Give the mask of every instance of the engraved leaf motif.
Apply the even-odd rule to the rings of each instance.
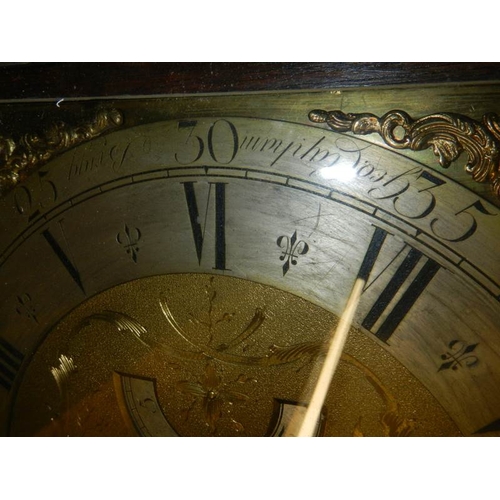
[[[203,384],[206,389],[210,391],[210,390],[217,389],[220,384],[221,380],[214,367],[213,364],[209,363],[206,368],[205,373],[203,380]]]
[[[216,430],[216,425],[221,416],[222,412],[222,406],[223,402],[221,398],[216,398],[212,399],[205,397],[203,403],[203,407],[205,412],[206,420],[212,432]]]
[[[243,374],[240,374],[236,380],[236,382],[243,384],[247,383],[248,382],[257,382],[257,379],[253,378],[254,377],[249,377]]]
[[[222,380],[212,362],[206,364],[204,376],[203,374],[202,383],[186,381],[181,381],[177,383],[177,387],[180,391],[193,396],[202,400],[201,402],[206,422],[210,428],[211,432],[215,432],[218,420],[222,417],[223,404],[226,402],[231,403],[239,401],[247,401],[250,397],[240,392],[231,390],[226,388],[225,384],[222,384]]]
[[[272,345],[270,348],[270,352],[268,359],[270,364],[287,363],[306,357],[313,357],[325,353],[327,348],[327,344],[315,341],[306,342],[289,346],[284,346]]]
[[[381,422],[384,428],[384,432],[387,437],[406,437],[410,436],[413,430],[414,425],[394,411],[389,411],[381,415]]]
[[[147,333],[147,329],[136,320],[130,316],[116,311],[107,310],[86,317],[81,321],[77,327],[77,331],[89,325],[93,321],[102,321],[112,325],[121,333],[130,333],[145,346],[150,347],[147,343],[142,340],[141,336]]]
[[[203,397],[206,392],[201,384],[195,383],[188,381],[179,381],[177,384],[177,388],[182,392],[198,397]]]
[[[50,371],[54,378],[56,382],[60,392],[62,395],[64,387],[68,380],[71,374],[75,372],[77,368],[74,362],[73,358],[67,356],[63,354],[59,356],[59,366],[50,368]]]
[[[260,308],[256,308],[254,315],[251,319],[249,323],[244,329],[243,331],[227,344],[221,344],[218,348],[219,351],[225,350],[229,348],[240,344],[252,336],[254,332],[258,330],[264,321],[265,317],[264,311]]]
[[[230,402],[241,401],[246,401],[250,398],[247,395],[239,392],[233,391],[226,391],[223,393],[224,399],[225,399]]]
[[[358,422],[357,422],[352,435],[354,437],[364,437],[364,434],[361,429],[361,417],[359,417]]]
[[[232,420],[233,426],[236,431],[239,432],[243,432],[244,430],[244,426],[239,422],[233,419]]]

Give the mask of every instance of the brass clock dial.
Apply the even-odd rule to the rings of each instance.
[[[442,171],[429,154],[392,148],[412,144],[427,133],[437,153],[472,148],[437,121],[422,134],[421,123],[395,121],[390,135],[360,136],[358,127],[340,130],[326,110],[341,107],[338,94],[320,93],[277,96],[250,96],[107,102],[99,124],[86,127],[94,133],[68,135],[70,149],[53,147],[46,155],[26,154],[11,164],[25,179],[8,178],[0,204],[0,416],[4,435],[282,435],[292,412],[304,411],[311,384],[323,358],[329,334],[342,314],[354,280],[361,272],[368,277],[344,353],[315,432],[319,435],[465,435],[498,433],[500,429],[499,356],[498,327],[500,320],[499,212],[493,172],[486,185],[464,184],[462,170]],[[385,95],[351,90],[344,102],[372,102],[370,124],[391,104]],[[412,112],[414,93],[399,90],[392,96]],[[85,105],[77,102],[69,105],[75,117]],[[440,93],[427,88],[438,108]]]
[[[140,279],[112,288],[83,303],[62,320],[49,334],[27,369],[12,415],[11,432],[16,435],[110,435],[183,436],[223,435],[236,436],[279,435],[302,399],[312,372],[317,369],[313,361],[324,343],[330,327],[337,322],[333,315],[292,294],[240,278],[199,274],[172,274]],[[328,415],[324,415],[316,433],[330,435],[430,435],[438,431],[457,436],[459,430],[426,389],[381,348],[357,330],[353,329],[327,404]],[[377,373],[382,363],[392,374],[391,379],[381,380]],[[416,401],[427,407],[424,414],[415,411]]]

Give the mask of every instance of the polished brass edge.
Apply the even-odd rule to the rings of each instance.
[[[433,152],[438,158],[441,166],[447,168],[465,151],[468,155],[468,160],[465,168],[475,181],[482,183],[490,183],[495,194],[500,198],[500,127],[499,118],[496,113],[486,113],[480,122],[461,114],[449,113],[437,113],[414,120],[406,112],[399,110],[391,110],[380,118],[370,113],[345,113],[339,110],[328,111],[322,110],[314,110],[309,113],[309,120],[315,123],[325,123],[333,130],[339,132],[351,132],[358,135],[378,133],[388,146],[397,149],[408,149],[416,151],[432,148]]]
[[[103,109],[96,112],[92,119],[76,126],[70,126],[63,122],[54,123],[41,133],[27,133],[23,135],[16,141],[9,137],[0,137],[0,196],[4,195],[12,189],[34,171],[57,155],[62,153],[75,146],[95,138],[110,130],[123,124],[123,114],[116,109]]]

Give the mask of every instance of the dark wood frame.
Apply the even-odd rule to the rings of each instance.
[[[105,96],[203,93],[252,91],[321,89],[372,86],[500,81],[500,63],[318,63],[189,63],[37,63],[0,65],[0,100],[19,99],[68,98]]]

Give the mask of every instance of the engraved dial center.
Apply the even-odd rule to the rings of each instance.
[[[54,327],[38,350],[24,377],[14,407],[10,433],[18,435],[132,435],[239,436],[279,435],[291,410],[307,402],[310,374],[317,370],[328,333],[338,320],[333,314],[294,295],[272,287],[236,278],[201,274],[178,274],[141,279],[112,288],[82,303]],[[459,434],[458,430],[433,397],[387,352],[353,327],[347,347],[327,400],[319,433],[329,435],[420,435]],[[308,341],[304,342],[301,334],[308,330]]]

